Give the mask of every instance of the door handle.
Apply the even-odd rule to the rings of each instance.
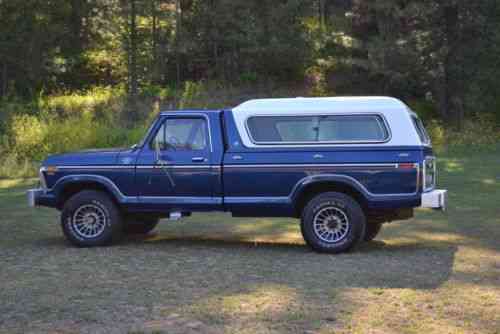
[[[206,158],[202,157],[193,157],[192,160],[194,162],[205,162],[206,160]]]

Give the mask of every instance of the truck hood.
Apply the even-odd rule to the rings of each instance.
[[[53,155],[49,156],[43,163],[43,166],[47,166],[82,165],[112,165],[117,163],[118,157],[121,153],[130,150],[129,148],[111,148],[109,149],[92,149],[75,152]]]

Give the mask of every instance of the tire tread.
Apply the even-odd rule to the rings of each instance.
[[[351,197],[343,193],[335,192],[324,192],[314,197],[308,202],[303,211],[301,217],[301,231],[305,241],[314,250],[318,252],[337,254],[348,251],[354,248],[364,239],[366,227],[366,218],[363,210],[359,204]],[[345,240],[335,244],[329,244],[322,241],[315,235],[312,225],[312,221],[315,213],[328,202],[341,206],[348,216],[351,224],[351,229]]]

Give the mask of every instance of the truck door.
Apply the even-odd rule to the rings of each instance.
[[[164,117],[160,120],[161,124],[149,143],[145,144],[138,159],[136,173],[136,184],[139,188],[139,201],[152,209],[167,210],[178,210],[202,209],[214,204],[213,192],[212,163],[212,154],[209,130],[208,117],[202,114],[175,114]]]

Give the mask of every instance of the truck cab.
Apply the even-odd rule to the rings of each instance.
[[[447,191],[436,189],[436,162],[430,140],[420,119],[400,100],[384,97],[360,98],[311,98],[251,100],[229,110],[185,110],[160,113],[140,143],[130,148],[86,151],[49,156],[40,167],[40,188],[28,191],[29,204],[52,207],[61,211],[61,226],[66,237],[76,246],[99,246],[118,240],[123,233],[146,233],[153,229],[161,218],[177,218],[201,211],[226,211],[237,217],[299,217],[305,241],[316,251],[336,253],[346,251],[363,241],[371,241],[386,222],[411,218],[415,207],[445,209]]]

